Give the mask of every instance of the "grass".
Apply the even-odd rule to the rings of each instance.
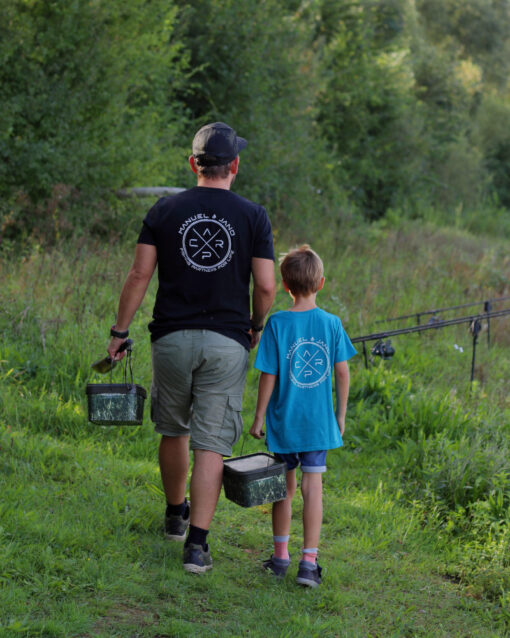
[[[164,541],[161,532],[162,507],[156,462],[120,459],[93,446],[78,446],[43,435],[2,430],[1,444],[4,455],[2,476],[7,478],[2,488],[2,580],[5,585],[0,592],[4,635],[51,636],[192,636],[196,635],[307,636],[321,635],[338,636],[497,636],[498,622],[485,603],[445,575],[437,551],[445,548],[432,529],[422,530],[419,519],[395,501],[392,488],[386,486],[382,464],[367,483],[368,459],[339,452],[332,454],[330,473],[326,477],[326,510],[321,558],[326,570],[326,585],[316,592],[299,590],[291,577],[279,584],[260,571],[260,562],[271,549],[269,506],[244,510],[222,498],[211,532],[215,565],[213,572],[200,579],[184,573],[180,564],[181,546]],[[300,507],[297,503],[290,551],[296,556],[300,546]]]
[[[471,337],[464,327],[395,339],[396,355],[391,362],[376,361],[367,372],[360,356],[353,360],[351,397],[344,449],[329,454],[325,486],[325,516],[320,558],[326,574],[324,585],[315,592],[298,589],[291,574],[280,584],[260,571],[260,563],[271,551],[270,507],[242,509],[221,497],[211,531],[214,570],[202,578],[183,573],[180,563],[181,548],[162,539],[163,498],[157,464],[157,441],[147,414],[142,428],[104,428],[88,424],[84,386],[90,379],[90,363],[105,351],[109,324],[113,323],[119,289],[128,266],[136,225],[130,220],[126,244],[74,239],[65,251],[32,249],[20,258],[11,252],[1,258],[0,321],[0,636],[167,637],[194,636],[505,636],[510,632],[510,415],[508,318],[493,323],[491,349],[480,339],[474,389],[469,387]],[[339,225],[312,243],[326,262],[326,287],[318,299],[321,306],[341,316],[352,338],[372,331],[376,319],[439,306],[509,294],[510,261],[503,241],[472,236],[463,231],[406,224],[345,227]],[[135,381],[150,388],[150,362],[146,328],[155,291],[153,286],[131,329],[135,342]],[[257,375],[250,370],[245,393],[244,416],[246,431],[255,407]],[[300,499],[296,500],[290,548],[296,562],[301,543]],[[263,448],[246,435],[236,446],[236,455]],[[286,295],[280,289],[274,310],[288,306]],[[281,252],[303,236],[277,242]]]

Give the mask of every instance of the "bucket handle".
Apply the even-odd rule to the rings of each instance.
[[[127,384],[127,373],[129,368],[130,377],[131,381],[131,385],[134,385],[132,365],[132,347],[133,343],[131,339],[127,339],[125,343],[127,343],[127,347],[121,348],[126,350],[126,354],[123,372],[123,380],[124,384]],[[110,382],[113,383],[113,365],[110,371]]]
[[[244,456],[243,455],[244,444],[248,434],[243,432],[241,448],[240,456]],[[268,456],[266,468],[270,466],[269,465],[271,458],[272,457]]]

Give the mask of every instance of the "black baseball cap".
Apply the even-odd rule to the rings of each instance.
[[[206,166],[221,165],[227,164],[235,159],[241,150],[246,147],[247,141],[243,138],[239,137],[231,127],[222,122],[215,122],[204,126],[197,132],[193,140],[192,149],[193,155],[200,165]]]

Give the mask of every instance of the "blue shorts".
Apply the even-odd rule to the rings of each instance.
[[[287,463],[287,472],[294,469],[299,465],[301,465],[301,471],[309,473],[324,473],[326,470],[326,450],[320,451],[313,451],[297,453],[288,453],[284,454],[280,453],[275,453],[275,457],[279,460]]]

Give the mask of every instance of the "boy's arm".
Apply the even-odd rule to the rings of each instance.
[[[264,436],[263,429],[265,415],[269,401],[273,392],[276,380],[276,375],[262,372],[259,381],[257,402],[254,420],[249,432],[255,438],[260,439]]]
[[[336,416],[341,435],[343,436],[345,429],[345,420],[348,396],[349,394],[349,386],[350,376],[347,361],[336,362],[334,366],[337,401]]]

